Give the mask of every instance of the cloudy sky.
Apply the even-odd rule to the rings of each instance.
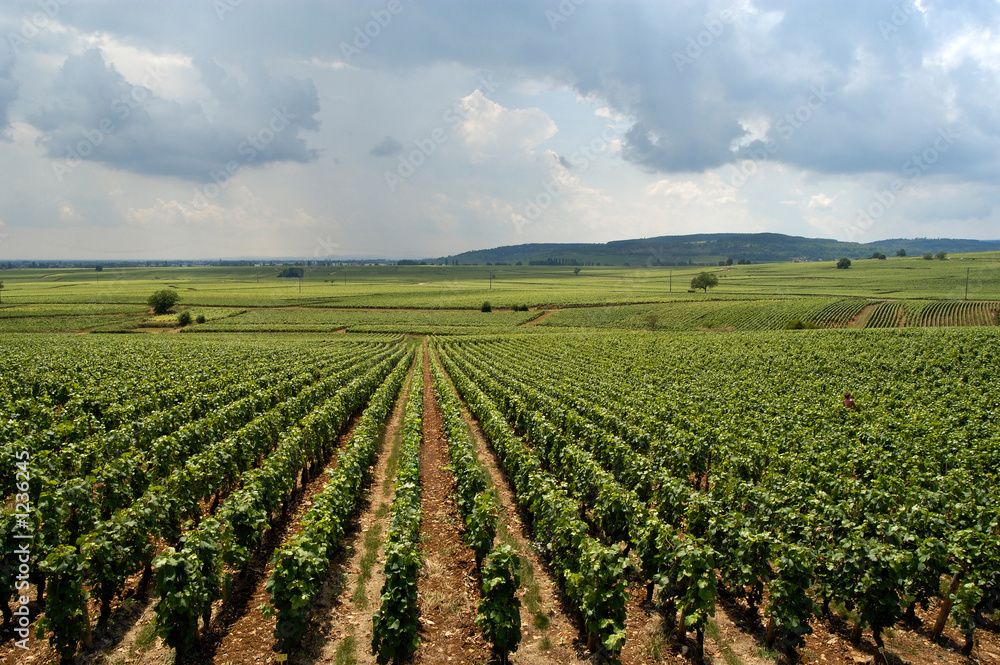
[[[750,0],[681,2],[626,0],[287,2],[256,0],[15,0],[0,3],[0,258],[427,257],[521,242],[594,241],[698,232],[765,231],[862,241],[896,237],[1000,238],[1000,4],[995,0]]]

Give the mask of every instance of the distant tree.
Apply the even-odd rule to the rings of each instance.
[[[576,267],[575,269],[574,267],[574,273],[575,275],[579,275],[581,271],[581,269],[580,267]]]
[[[901,248],[902,249],[897,250],[896,255],[898,257],[904,257],[907,255],[906,250]]]
[[[174,306],[180,298],[177,292],[170,289],[162,289],[149,296],[147,303],[153,309],[156,314],[164,314],[168,312],[170,308]]]
[[[490,302],[485,300],[481,307],[481,311],[484,312],[492,312],[492,307]]]
[[[836,268],[839,269],[846,269],[850,268],[852,263],[850,259],[846,257],[842,257],[837,261]]]
[[[948,258],[946,252],[942,250],[935,254],[934,257],[935,258],[939,260],[944,260]]]
[[[302,278],[304,275],[304,269],[300,267],[288,267],[281,272],[278,276],[285,278]]]
[[[934,256],[931,252],[927,252],[923,254],[922,258],[925,260],[933,260]]]
[[[876,252],[872,254],[871,258],[873,259],[882,260],[886,260],[886,257],[887,258],[885,254],[878,252]]]
[[[206,318],[204,314],[198,314],[196,318],[196,323],[201,324],[206,322]]]
[[[733,258],[732,257],[728,257],[725,261],[725,265],[728,266],[732,266],[734,262]]]
[[[104,266],[98,265],[96,266],[95,267],[95,272],[101,272],[103,271],[103,267]]]
[[[179,326],[184,327],[190,324],[192,319],[190,312],[184,311],[178,315],[177,320]]]
[[[714,287],[718,285],[718,278],[715,274],[708,272],[701,272],[691,280],[691,287],[694,289],[702,289],[707,293],[708,288]]]

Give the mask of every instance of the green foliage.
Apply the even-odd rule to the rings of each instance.
[[[196,318],[196,323],[201,324],[205,323],[206,322],[206,318],[204,314],[198,314]]]
[[[907,253],[905,249],[902,248],[896,251],[896,256],[899,257],[906,257]]]
[[[850,259],[846,257],[841,257],[836,264],[836,269],[848,269],[851,267],[852,263]]]
[[[708,272],[701,272],[691,280],[691,289],[703,289],[707,294],[707,290],[718,285],[718,278],[714,273]]]
[[[492,306],[490,302],[488,301],[484,301],[481,306],[481,312],[488,313],[488,312],[492,312]]]
[[[796,649],[804,644],[804,636],[813,632],[809,623],[814,611],[814,604],[808,593],[812,582],[816,558],[815,553],[802,546],[782,543],[775,550],[775,576],[769,586],[770,597],[766,613],[774,623],[777,638],[785,649]]]
[[[169,289],[162,289],[151,294],[147,300],[147,304],[153,309],[154,313],[161,315],[166,313],[179,301],[179,295],[175,290]]]
[[[934,258],[940,260],[944,260],[948,258],[948,256],[946,252],[942,250],[934,254]]]
[[[178,551],[171,547],[156,557],[153,564],[155,570],[156,590],[159,599],[154,607],[157,617],[157,634],[179,653],[186,653],[198,640],[198,621],[201,617],[207,627],[210,618],[212,602],[220,596],[222,579],[220,562],[217,556],[219,545],[218,521],[208,517],[200,527],[181,539],[183,549]]]
[[[501,544],[492,550],[483,562],[482,571],[482,598],[477,608],[476,625],[480,627],[485,638],[491,643],[493,653],[502,663],[506,663],[510,652],[516,651],[521,640],[520,600],[515,596],[521,581],[518,572],[519,560],[509,545]]]
[[[925,260],[932,260],[936,257],[933,253],[929,252],[925,252],[921,257]]]
[[[87,595],[80,578],[81,562],[75,547],[67,545],[59,545],[45,557],[40,566],[41,570],[46,574],[46,599],[45,614],[39,626],[50,634],[49,641],[64,662],[68,662],[76,651],[78,643],[83,640],[88,630],[88,622],[86,610]]]
[[[180,327],[184,327],[191,324],[192,318],[190,312],[185,310],[179,314],[177,318],[177,322]]]
[[[420,567],[419,536],[421,517],[421,490],[419,482],[423,402],[423,353],[418,353],[409,396],[405,405],[401,450],[397,470],[396,491],[392,506],[385,547],[384,582],[381,592],[379,609],[374,613],[371,647],[378,663],[401,662],[416,650],[418,643],[417,575]]]

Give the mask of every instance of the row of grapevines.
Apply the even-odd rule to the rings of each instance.
[[[658,509],[664,522],[711,545],[722,580],[758,602],[767,584],[772,634],[791,644],[799,643],[813,611],[812,587],[827,604],[832,598],[857,611],[861,626],[870,627],[878,644],[881,632],[903,613],[912,615],[913,606],[939,594],[936,581],[946,574],[957,584],[943,604],[963,630],[972,630],[970,617],[988,605],[997,587],[996,569],[997,501],[993,491],[974,502],[963,497],[983,494],[984,485],[968,472],[995,475],[997,454],[975,439],[995,440],[991,411],[981,397],[995,359],[984,335],[933,335],[870,336],[833,334],[804,341],[765,336],[733,336],[704,356],[681,348],[665,373],[663,349],[651,349],[657,338],[594,340],[593,349],[567,349],[571,371],[558,375],[552,363],[542,359],[557,343],[522,351],[519,364],[503,366],[505,374],[533,374],[542,386],[587,386],[604,405],[621,409],[616,388],[631,385],[629,410],[645,410],[657,421],[658,404],[677,397],[688,416],[671,420],[694,434],[690,443],[706,446],[706,482],[693,495],[687,477],[694,467],[679,468],[681,478],[660,489]],[[875,375],[881,401],[857,413],[844,411],[835,392],[826,409],[803,397],[803,378],[822,383],[854,366],[860,371],[847,384],[866,385]],[[968,447],[935,443],[936,431],[970,439]],[[940,380],[943,373],[956,371],[944,361],[952,357],[963,378],[958,384]],[[901,370],[919,378],[901,384],[885,376]],[[770,366],[767,375],[773,386],[760,390],[761,365]],[[716,484],[708,491],[708,469],[716,473]],[[911,359],[904,366],[894,361],[901,352]],[[912,397],[923,392],[934,392],[930,400]],[[753,356],[737,355],[751,344]],[[919,354],[905,349],[912,341]],[[628,346],[641,339],[634,354]],[[834,353],[824,354],[827,340]],[[536,345],[526,339],[517,345]]]
[[[414,652],[419,642],[418,630],[417,581],[420,564],[420,526],[421,520],[420,451],[422,439],[423,397],[423,352],[418,349],[409,395],[405,405],[401,447],[394,486],[395,491],[385,543],[384,580],[381,592],[379,609],[374,613],[371,647],[378,663],[384,665],[390,661],[401,662]]]
[[[107,620],[111,600],[123,590],[127,578],[146,567],[145,577],[149,577],[156,543],[161,539],[171,543],[178,543],[184,521],[200,517],[202,500],[246,478],[250,469],[277,444],[279,448],[291,437],[279,438],[288,426],[310,413],[316,406],[328,402],[304,423],[309,424],[310,442],[325,441],[324,433],[329,424],[331,412],[349,414],[363,403],[365,397],[398,360],[400,351],[344,386],[346,375],[336,375],[320,383],[316,390],[288,401],[257,418],[234,435],[213,445],[190,458],[184,466],[175,470],[160,484],[154,486],[136,502],[80,539],[76,570],[66,566],[71,554],[58,547],[42,562],[41,567],[62,588],[92,588],[101,602],[101,621]],[[89,627],[84,605],[71,610],[63,609],[68,601],[49,596],[46,605],[61,608],[57,613],[46,613],[45,624],[53,633],[53,640],[59,649],[72,654],[83,630]],[[271,474],[266,480],[272,493],[281,492],[281,486],[273,477],[283,477],[300,467],[288,464],[293,454],[286,452],[269,456]],[[266,524],[268,514],[250,513]],[[361,363],[353,372],[363,371],[368,363]],[[293,441],[302,442],[302,435],[297,435]]]
[[[681,535],[663,524],[658,513],[647,511],[642,498],[630,488],[636,487],[655,503],[663,505],[666,492],[659,492],[673,487],[667,480],[654,476],[648,463],[643,466],[645,473],[628,476],[630,450],[624,443],[581,419],[571,410],[556,408],[549,404],[550,410],[563,420],[563,429],[571,422],[576,431],[563,433],[546,419],[546,414],[524,404],[515,391],[527,389],[508,381],[500,382],[459,359],[462,369],[498,398],[507,412],[509,420],[521,430],[573,496],[592,508],[595,524],[608,543],[626,541],[640,553],[645,579],[661,583],[661,604],[668,608],[677,606],[683,618],[677,631],[682,635],[689,629],[695,629],[699,652],[703,647],[705,623],[714,613],[714,585],[715,553],[710,545],[700,540],[701,534]],[[541,394],[529,394],[529,398],[537,405],[547,401]],[[598,459],[618,471],[613,476],[598,463]],[[589,444],[593,454],[577,445],[578,441]]]
[[[398,353],[310,414],[298,425],[282,433],[279,444],[260,466],[249,471],[241,478],[243,485],[228,498],[215,518],[204,522],[199,528],[188,530],[181,551],[170,547],[153,561],[156,576],[158,629],[167,642],[179,652],[186,652],[197,640],[197,622],[201,617],[206,627],[210,619],[212,602],[220,596],[223,584],[228,582],[228,575],[223,575],[223,567],[243,571],[258,548],[273,514],[286,504],[294,492],[301,471],[305,485],[308,464],[318,465],[329,456],[331,444],[352,413],[365,403],[402,360],[403,354]]]
[[[110,546],[97,553],[109,552],[109,565],[115,584],[110,586],[117,592],[127,575],[115,564],[121,554],[116,534],[127,540],[132,538],[133,529],[126,529],[125,534],[119,533],[121,525],[130,525],[140,533],[145,532],[131,512],[116,520],[110,520],[110,516],[132,503],[132,496],[145,488],[151,479],[136,464],[120,468],[112,464],[107,467],[118,475],[103,477],[77,477],[61,482],[34,477],[33,482],[40,487],[32,516],[40,560],[64,544],[76,544],[80,539],[92,543],[104,543]],[[275,423],[286,413],[292,414],[296,405],[303,409],[313,392],[316,400],[322,396],[320,392],[306,391],[297,398],[283,403],[261,419]],[[305,380],[276,385],[257,398],[266,403],[274,403],[294,393],[304,384]],[[179,476],[160,489],[159,494],[170,496],[181,493],[185,480]],[[2,606],[6,607],[13,592],[12,581],[3,576],[0,582]],[[46,565],[36,566],[34,580],[38,585],[38,599],[44,597]],[[102,621],[107,618],[111,597],[106,587],[102,594]],[[9,531],[4,534],[4,543],[14,535]],[[229,412],[229,418],[234,419],[241,414]],[[165,499],[154,500],[153,504],[165,504]],[[133,548],[136,543],[126,542],[125,547]],[[202,457],[215,458],[213,451]],[[153,527],[161,526],[157,521]]]
[[[314,504],[301,520],[302,532],[281,546],[272,556],[273,572],[266,584],[277,619],[275,634],[280,649],[285,650],[299,642],[307,626],[310,609],[321,588],[334,553],[357,506],[361,489],[380,446],[382,430],[405,378],[410,363],[399,363],[372,398],[355,428],[349,444],[337,457],[337,464],[324,491],[314,497]]]
[[[617,550],[603,545],[587,535],[587,526],[577,515],[578,507],[550,474],[542,471],[540,459],[514,434],[490,398],[469,379],[445,354],[442,359],[455,385],[482,425],[509,476],[513,481],[518,502],[531,514],[536,539],[547,553],[561,586],[582,616],[590,637],[589,645],[593,650],[599,643],[610,653],[619,653],[625,640],[625,606],[627,595],[623,574],[625,562]]]
[[[520,582],[517,556],[508,545],[494,545],[499,515],[499,500],[494,490],[488,488],[486,472],[478,458],[459,404],[436,359],[432,357],[431,366],[434,388],[442,415],[448,446],[450,466],[456,481],[455,500],[466,527],[462,536],[474,553],[481,577],[482,599],[479,603],[476,622],[492,645],[493,653],[503,665],[508,661],[509,653],[517,650],[521,639],[519,601],[515,595]]]

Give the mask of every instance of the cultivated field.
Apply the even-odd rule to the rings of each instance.
[[[0,309],[0,480],[6,500],[0,523],[4,663],[327,663],[659,663],[714,662],[751,665],[778,662],[1000,663],[1000,419],[995,396],[1000,359],[1000,263],[992,256],[858,261],[847,271],[826,263],[717,267],[718,287],[690,293],[690,278],[706,268],[469,266],[314,267],[303,280],[278,278],[274,268],[171,268],[4,272]],[[155,316],[144,301],[161,287],[180,293],[173,313]],[[206,320],[179,326],[182,311]]]

